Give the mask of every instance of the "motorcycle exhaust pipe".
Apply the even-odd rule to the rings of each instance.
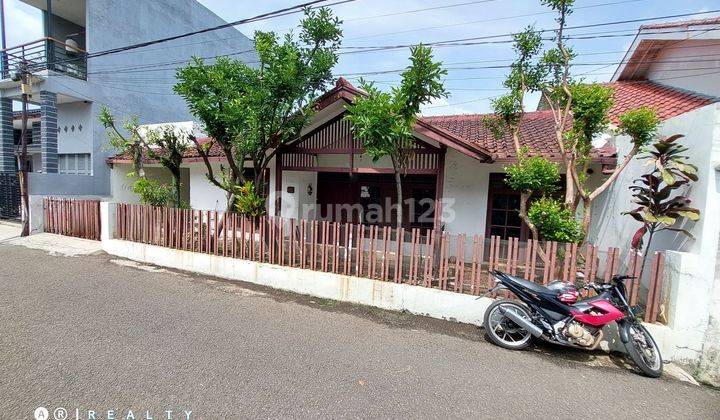
[[[500,312],[519,326],[530,332],[533,336],[538,337],[542,336],[543,332],[542,329],[523,317],[519,315],[514,311],[506,309],[501,307]]]

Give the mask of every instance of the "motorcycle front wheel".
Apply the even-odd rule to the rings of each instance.
[[[655,378],[660,377],[663,370],[663,361],[658,346],[646,328],[638,322],[630,321],[622,324],[620,328],[624,329],[624,332],[629,341],[625,345],[629,356],[644,375]]]
[[[495,344],[506,349],[519,350],[526,348],[531,344],[533,337],[531,333],[513,322],[512,320],[504,315],[501,309],[514,312],[524,318],[529,320],[531,317],[526,307],[518,302],[512,300],[504,299],[493,302],[488,308],[485,313],[483,325],[490,340]]]

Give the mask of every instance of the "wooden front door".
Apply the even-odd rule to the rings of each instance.
[[[398,212],[390,210],[397,202],[394,176],[390,174],[355,174],[351,176],[346,173],[322,173],[318,174],[317,204],[319,216],[326,220],[345,222],[395,226]],[[417,175],[408,175],[403,178],[404,223],[405,227],[422,227],[431,228],[434,215],[435,176]],[[412,198],[412,202],[407,201]]]

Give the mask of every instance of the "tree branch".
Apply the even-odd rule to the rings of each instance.
[[[637,153],[638,151],[638,146],[634,146],[623,161],[622,164],[615,169],[608,179],[607,179],[587,197],[591,202],[606,190],[617,178]]]
[[[227,185],[226,187],[215,178],[213,170],[207,154],[203,149],[201,145],[193,135],[191,138],[198,152],[206,166],[207,172],[206,176],[208,180],[219,188],[229,193],[233,193],[227,189]]]

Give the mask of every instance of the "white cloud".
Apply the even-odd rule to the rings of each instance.
[[[421,106],[421,113],[423,116],[444,115],[471,114],[475,112],[471,111],[462,107],[450,104],[447,99],[443,98],[438,99],[434,99],[429,103],[425,105]]]
[[[20,2],[19,0],[7,0],[5,3],[5,19],[6,41],[8,47],[10,47],[32,41],[42,37],[43,32],[42,25],[42,16],[40,10]]]

